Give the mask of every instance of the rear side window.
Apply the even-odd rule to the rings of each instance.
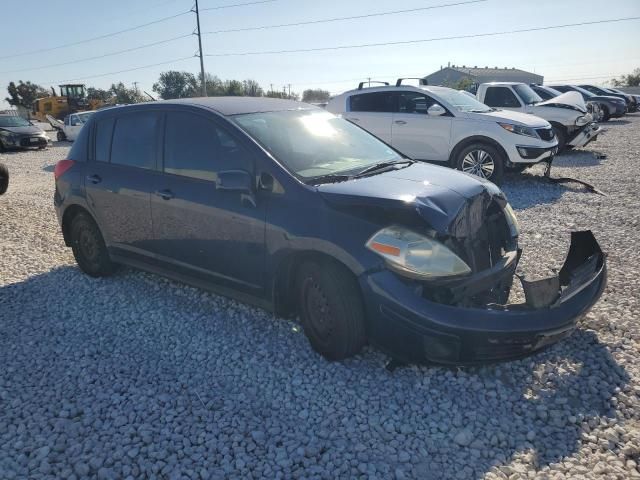
[[[153,169],[155,165],[155,153],[156,135],[158,120],[158,115],[154,112],[137,112],[120,116],[116,118],[111,149],[111,163],[121,165],[146,169]]]
[[[488,87],[485,96],[484,103],[491,107],[495,107],[512,108],[521,106],[518,100],[510,89],[506,87]]]
[[[115,121],[113,117],[107,117],[96,122],[95,145],[95,155],[94,160],[102,162],[109,162],[112,136],[114,123]]]
[[[90,129],[90,124],[82,128],[78,136],[74,142],[72,146],[69,154],[69,158],[75,161],[85,162],[87,157],[88,147],[89,142],[88,141]]]
[[[251,163],[247,153],[230,134],[210,120],[203,116],[187,112],[169,112],[166,119],[164,153],[164,172],[203,180],[216,181],[218,171],[227,170],[239,170],[252,171]]]
[[[393,96],[392,92],[376,92],[372,93],[366,93],[350,96],[350,111],[355,112],[386,112],[390,113],[394,111],[393,100]]]

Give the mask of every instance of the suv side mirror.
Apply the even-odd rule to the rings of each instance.
[[[250,193],[253,189],[253,183],[251,175],[247,172],[243,170],[228,170],[226,171],[222,171],[218,173],[216,184],[216,188],[220,190],[232,191],[236,191],[244,193]]]
[[[435,104],[428,108],[427,112],[429,116],[441,116],[446,114],[446,110],[442,106],[438,104]]]

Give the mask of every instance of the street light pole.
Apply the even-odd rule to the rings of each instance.
[[[201,33],[199,13],[198,0],[195,0],[195,10],[197,22],[197,32],[199,48],[199,53],[201,72],[201,82],[202,96],[205,97],[207,96],[205,77],[204,63],[203,58],[203,52],[201,38]]]

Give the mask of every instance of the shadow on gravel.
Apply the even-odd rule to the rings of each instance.
[[[49,172],[54,172],[55,168],[55,165],[49,165],[42,168],[42,171]]]
[[[611,125],[625,125],[631,123],[629,120],[619,119],[615,120],[609,120],[609,121],[602,124],[600,124],[604,126]]]
[[[554,167],[569,167],[573,168],[589,167],[600,165],[606,158],[602,153],[596,151],[586,150],[573,150],[569,153],[555,158],[553,164]],[[552,174],[554,173],[552,168]]]
[[[541,205],[555,203],[565,192],[588,193],[586,189],[577,184],[556,184],[548,182],[541,173],[525,171],[521,173],[509,173],[505,175],[505,179],[501,187],[503,191],[507,196],[510,203],[515,210],[520,210]]]

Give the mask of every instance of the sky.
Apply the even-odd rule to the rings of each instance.
[[[228,55],[234,54],[400,42],[462,36],[640,16],[640,0],[405,0],[398,2],[375,0],[252,0],[199,0],[202,32],[214,32],[202,36],[205,70],[224,79],[255,79],[266,89],[287,87],[299,93],[308,88],[322,88],[336,94],[355,87],[360,79],[393,80],[399,77],[423,77],[447,65],[514,67],[544,75],[547,82],[607,84],[612,77],[628,73],[640,66],[640,19],[532,32],[355,48],[255,55]],[[113,0],[109,1],[33,0],[19,2],[0,0],[0,87],[2,91],[0,109],[9,107],[4,99],[9,81],[31,81],[48,88],[68,81],[103,88],[120,81],[153,94],[152,87],[161,72],[173,69],[199,73],[198,49],[195,14],[189,12],[194,0]],[[230,32],[219,31],[287,24],[411,9],[423,10],[324,23]],[[131,28],[175,15],[179,16],[136,29]],[[129,49],[133,50],[115,55],[108,54]],[[242,3],[251,5],[219,8]]]

